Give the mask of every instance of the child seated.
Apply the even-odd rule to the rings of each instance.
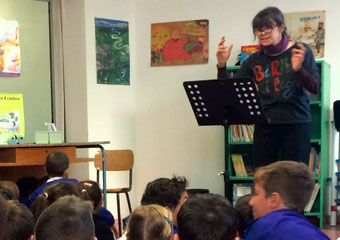
[[[254,193],[249,203],[252,207],[255,220],[251,223],[245,233],[245,240],[276,240],[299,239],[318,240],[329,239],[325,234],[307,220],[300,212],[303,212],[305,207],[309,200],[315,183],[309,171],[308,167],[304,163],[292,161],[280,161],[260,168],[256,172],[254,178]]]
[[[76,184],[79,182],[75,179],[68,179],[67,177],[69,166],[69,159],[67,155],[63,152],[52,152],[47,156],[45,165],[46,171],[48,175],[48,179],[46,183],[43,184],[38,188],[31,194],[31,201],[33,202],[39,194],[43,193],[43,192],[46,187],[55,183],[62,182],[66,182]]]
[[[251,194],[247,194],[243,196],[236,202],[235,207],[236,212],[238,219],[238,235],[240,239],[240,240],[244,239],[244,232],[248,227],[249,223],[254,219],[253,215],[252,208],[249,203],[250,200],[252,196]]]
[[[180,240],[234,240],[237,232],[237,219],[236,212],[227,199],[219,195],[213,194],[202,194],[191,197],[184,203],[179,212],[177,217],[178,225],[178,236]]]
[[[160,205],[153,205],[138,206],[132,213],[129,219],[126,236],[128,240],[149,240],[153,239],[162,240],[171,240],[172,238],[173,230],[172,215],[170,211]]]
[[[30,240],[34,240],[34,223],[33,216],[30,210],[24,205],[15,201],[7,201],[7,210],[4,216],[5,219],[3,227],[1,229],[0,239],[7,240],[15,239]]]
[[[43,193],[42,193],[36,198],[31,207],[35,222],[37,222],[38,219],[42,212],[49,206],[55,202],[55,201],[64,196],[69,196],[73,195],[77,196],[77,194],[76,185],[71,183],[63,182],[59,182],[51,185],[45,188]]]
[[[95,228],[95,234],[98,240],[113,240],[114,238],[113,236],[112,230],[115,233],[115,237],[118,238],[118,232],[116,228],[115,228],[111,230],[107,223],[101,219],[99,215],[98,216],[98,212],[102,206],[103,202],[101,190],[96,182],[89,180],[85,180],[87,181],[82,181],[78,183],[77,187],[78,195],[81,199],[88,201],[89,201],[93,204],[94,212],[93,217]]]
[[[188,194],[186,190],[188,183],[185,177],[174,176],[172,179],[166,178],[158,178],[148,183],[143,194],[141,201],[141,205],[145,205],[154,204],[159,205],[165,207],[171,211],[173,218],[174,229],[173,234],[177,236],[177,215],[181,207],[185,202],[188,198]]]
[[[92,217],[92,212],[93,210],[91,204],[77,197],[73,196],[66,196],[60,198],[48,207],[40,216],[36,225],[35,232],[36,240],[96,240],[95,236],[94,225]]]
[[[7,216],[8,209],[8,205],[6,200],[3,198],[1,194],[0,195],[0,229],[4,229],[5,224]],[[3,232],[4,231],[0,231],[0,239],[4,239],[2,238]]]
[[[13,200],[18,201],[19,197],[19,191],[18,187],[15,182],[9,181],[0,181],[0,194],[7,200]]]
[[[50,185],[61,182],[65,182],[74,184],[78,184],[78,179],[69,179],[67,178],[69,167],[69,159],[67,155],[63,152],[51,152],[46,159],[45,167],[48,174],[48,181],[38,188],[31,194],[31,201],[33,202],[38,195],[44,192],[44,189]],[[103,220],[111,227],[114,223],[114,219],[111,213],[105,208],[100,208],[98,212],[102,220]]]

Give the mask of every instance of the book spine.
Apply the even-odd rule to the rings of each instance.
[[[235,174],[235,176],[239,176],[238,177],[242,176],[242,174],[241,167],[236,154],[232,154],[231,156],[234,168]]]
[[[314,186],[314,188],[312,193],[310,199],[305,208],[305,212],[311,212],[311,210],[313,206],[314,203],[319,191],[320,187],[320,183],[316,183]]]

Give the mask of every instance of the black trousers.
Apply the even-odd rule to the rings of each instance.
[[[292,160],[306,163],[308,166],[311,146],[310,142],[311,126],[311,122],[306,123],[288,124],[273,124],[257,125],[255,126],[253,147],[254,161],[255,168],[267,165],[274,162],[278,160],[280,155],[280,159],[285,160]]]

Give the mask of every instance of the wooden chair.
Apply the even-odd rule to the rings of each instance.
[[[129,171],[129,183],[128,187],[124,188],[118,188],[114,189],[107,187],[107,194],[115,193],[117,198],[117,209],[118,219],[119,235],[122,236],[122,225],[120,207],[120,194],[125,193],[130,214],[132,210],[130,201],[129,194],[128,194],[132,188],[132,170],[134,163],[134,156],[132,150],[106,150],[106,171]],[[100,152],[95,155],[95,159],[94,163],[97,170],[97,181],[99,185],[99,175],[103,168],[102,163],[103,159]]]

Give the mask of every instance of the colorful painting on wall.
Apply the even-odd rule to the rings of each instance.
[[[24,95],[20,94],[0,93],[0,144],[15,143],[24,139],[25,135],[24,107],[23,104],[23,96]]]
[[[324,58],[325,36],[325,11],[309,11],[307,12],[300,12],[284,13],[285,20],[287,28],[287,32],[292,40],[298,42],[303,42],[307,44],[312,48],[315,58]]]
[[[0,76],[11,77],[16,77],[20,76],[21,70],[21,57],[20,53],[19,34],[19,27],[17,21],[8,20],[4,20],[0,19]]]
[[[95,18],[96,49],[97,82],[97,83],[102,84],[107,84],[130,85],[130,65],[129,42],[129,37],[128,22],[124,21],[104,19],[100,18]]]
[[[208,63],[209,45],[209,20],[205,19],[200,20],[182,21],[175,22],[157,23],[151,25],[151,66],[167,66],[176,65],[199,64],[204,64]]]

